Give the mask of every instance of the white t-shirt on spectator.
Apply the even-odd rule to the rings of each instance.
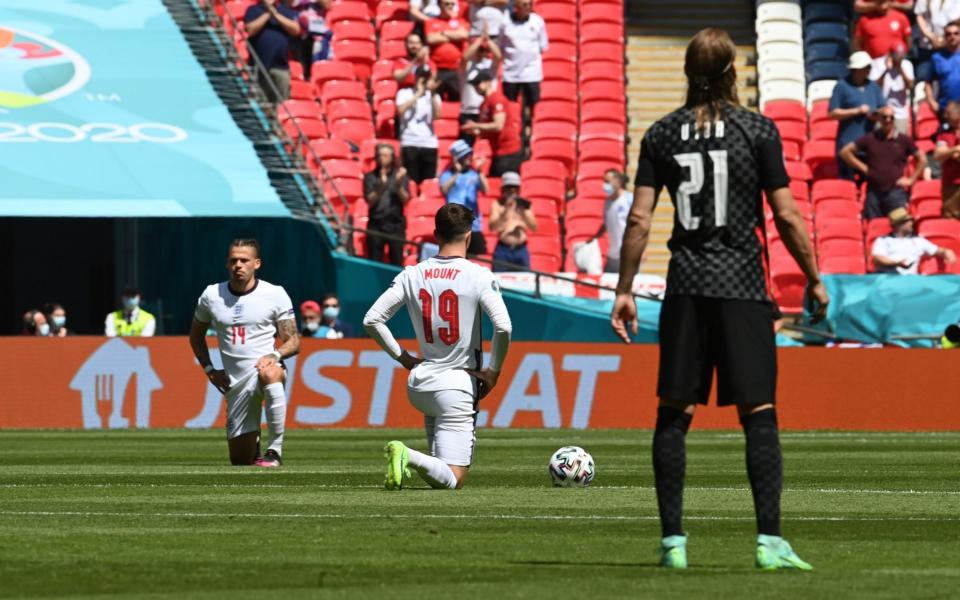
[[[401,146],[427,148],[438,148],[438,140],[434,132],[433,123],[434,119],[433,110],[433,94],[427,90],[410,109],[399,115],[400,141]],[[409,101],[415,94],[415,89],[411,87],[398,90],[396,97],[396,103],[398,107],[402,104]]]
[[[900,238],[890,235],[877,238],[874,242],[871,252],[872,256],[880,256],[898,261],[907,260],[910,264],[906,267],[876,267],[877,272],[884,272],[904,274],[918,274],[920,259],[925,256],[934,256],[938,251],[938,247],[925,238],[918,236]]]
[[[605,203],[604,212],[604,221],[609,241],[608,256],[613,256],[619,258],[623,235],[626,227],[627,217],[632,206],[632,196],[628,191],[624,190],[620,195],[615,198],[607,198]]]
[[[493,58],[489,56],[479,61],[470,61],[467,63],[466,74],[461,90],[461,114],[478,115],[480,111],[480,107],[485,99],[483,95],[479,94],[472,85],[468,83],[473,73],[478,70],[488,70],[493,71]],[[497,81],[493,79],[490,83],[494,90],[497,89]]]
[[[419,8],[423,13],[431,18],[435,18],[439,17],[441,13],[441,9],[439,4],[439,0],[409,0],[409,8]]]
[[[548,49],[548,39],[544,20],[538,15],[532,12],[525,22],[515,22],[510,15],[505,20],[498,42],[504,57],[503,81],[513,83],[520,83],[539,82],[543,80],[542,57],[542,52]]]
[[[492,6],[486,6],[478,7],[472,4],[469,6],[468,18],[471,24],[469,35],[472,37],[477,37],[481,35],[483,30],[483,24],[486,23],[488,36],[495,39],[500,34],[504,23],[508,17],[507,8],[499,8]]]
[[[882,92],[887,104],[894,110],[895,119],[909,119],[909,93],[903,75],[892,70],[888,70],[885,62],[886,57],[880,59],[879,65],[875,62],[871,71],[871,79],[881,83]],[[913,64],[908,60],[904,58],[901,62],[901,71],[911,80],[915,80]],[[887,76],[883,77],[886,72]]]

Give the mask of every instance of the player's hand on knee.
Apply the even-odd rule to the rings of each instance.
[[[634,336],[638,333],[637,311],[635,301],[632,294],[629,293],[625,294],[617,294],[614,305],[611,317],[611,326],[614,331],[624,342],[629,344],[631,340],[628,331],[628,327]]]
[[[496,385],[498,381],[500,373],[487,368],[488,369],[479,370],[465,369],[466,372],[478,380],[479,388],[479,398],[484,398]]]
[[[259,373],[263,374],[265,369],[277,364],[277,359],[271,353],[260,358],[257,362],[255,367]]]
[[[223,369],[219,370],[212,370],[208,375],[208,379],[212,385],[220,391],[221,393],[226,394],[230,386],[229,378]]]
[[[811,315],[811,323],[816,324],[823,320],[826,316],[828,305],[830,300],[826,288],[822,282],[807,286],[806,293],[807,308]]]

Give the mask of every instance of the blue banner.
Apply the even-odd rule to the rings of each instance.
[[[0,0],[0,216],[100,216],[123,217],[243,216],[290,216],[271,184],[250,141],[242,134],[209,82],[175,23],[159,0]]]

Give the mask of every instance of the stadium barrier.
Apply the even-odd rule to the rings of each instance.
[[[122,339],[80,337],[63,339],[0,338],[0,360],[14,367],[0,405],[0,428],[202,428],[224,426],[223,400],[195,363],[186,337]],[[779,412],[784,429],[905,430],[960,430],[960,370],[956,369],[957,353],[945,350],[780,348]],[[513,345],[498,388],[480,403],[479,424],[486,427],[650,428],[654,421],[658,350],[655,345],[519,342]],[[420,427],[423,420],[405,399],[405,372],[369,340],[308,340],[303,341],[301,354],[288,361],[289,428],[352,427]],[[696,428],[738,428],[735,409],[702,408],[695,418]],[[412,351],[417,344],[407,340],[401,344]]]

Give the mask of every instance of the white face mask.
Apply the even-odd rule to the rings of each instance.
[[[323,309],[323,317],[328,320],[334,320],[338,317],[339,313],[339,309],[335,307],[327,307]]]
[[[50,326],[47,322],[39,325],[37,329],[40,336],[48,336],[50,333]]]
[[[319,327],[319,323],[315,321],[310,321],[305,323],[305,327],[307,331],[313,332],[317,331]]]
[[[58,328],[64,327],[66,322],[66,316],[56,316],[56,315],[52,317],[53,324]]]
[[[606,196],[609,197],[613,196],[616,190],[612,184],[608,182],[603,182],[603,189]]]
[[[134,296],[132,297],[125,297],[121,300],[123,300],[123,304],[126,309],[131,310],[138,307],[140,300],[139,296]]]

